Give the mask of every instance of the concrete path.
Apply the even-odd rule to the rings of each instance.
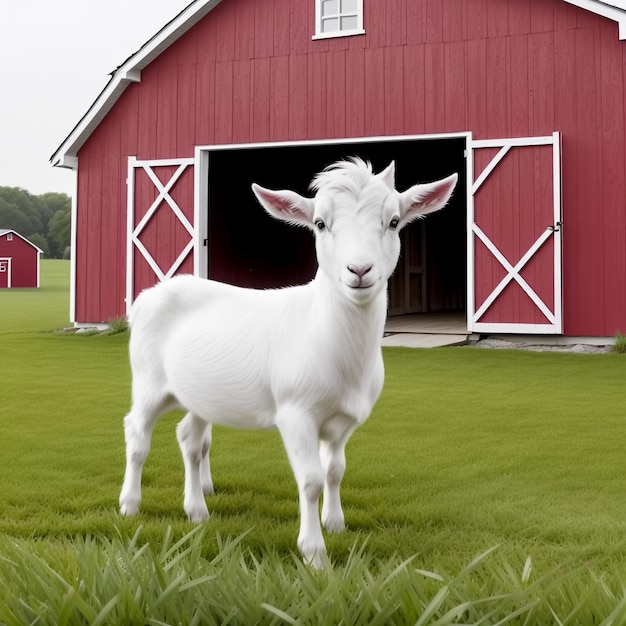
[[[382,342],[382,346],[410,347],[411,348],[428,348],[458,345],[465,345],[468,341],[468,335],[464,334],[460,335],[456,334],[436,334],[414,333],[397,333],[383,337]]]

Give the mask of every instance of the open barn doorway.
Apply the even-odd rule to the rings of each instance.
[[[465,324],[466,294],[466,223],[467,207],[466,134],[456,135],[401,137],[327,142],[237,145],[200,148],[200,211],[206,222],[206,243],[207,276],[212,279],[252,288],[270,288],[300,284],[313,279],[316,269],[313,235],[306,230],[275,221],[261,209],[250,188],[253,182],[275,189],[290,189],[309,196],[308,186],[313,176],[330,163],[352,156],[357,156],[372,163],[374,171],[380,171],[394,159],[396,166],[396,187],[401,191],[418,182],[430,182],[455,172],[459,173],[459,182],[450,202],[442,211],[410,225],[402,231],[402,252],[397,268],[389,283],[389,317],[412,316],[414,329],[422,316],[431,322],[434,313]]]

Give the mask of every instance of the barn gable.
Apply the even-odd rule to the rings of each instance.
[[[469,328],[481,332],[549,332],[571,336],[609,336],[626,326],[626,292],[613,287],[626,282],[625,151],[625,50],[617,34],[626,10],[614,3],[585,0],[494,0],[364,1],[364,35],[316,40],[314,0],[276,0],[268,4],[244,0],[218,2],[194,2],[117,70],[102,95],[52,157],[55,165],[78,167],[79,172],[74,210],[73,307],[75,323],[98,323],[124,313],[139,290],[180,270],[257,288],[303,281],[312,271],[306,233],[267,230],[249,193],[250,182],[305,190],[309,177],[327,162],[356,153],[370,158],[378,170],[396,158],[399,186],[460,171],[463,180],[446,212],[406,233],[404,259],[389,288],[395,313],[465,309]]]
[[[50,159],[53,166],[74,168],[76,163],[75,159],[80,148],[114,105],[128,86],[133,83],[141,81],[141,72],[155,59],[219,4],[223,0],[196,0],[166,25],[138,50],[112,72],[112,76],[109,82],[74,129],[57,149]],[[564,0],[565,2],[614,21],[619,25],[619,39],[626,39],[626,2],[622,0],[605,1],[601,0]]]

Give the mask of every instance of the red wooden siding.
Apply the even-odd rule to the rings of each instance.
[[[15,233],[5,233],[0,236],[0,258],[11,258],[11,288],[34,288],[38,287],[39,270],[39,252],[33,245]],[[8,276],[4,275],[0,286],[4,287],[8,286]]]
[[[562,133],[563,143],[564,332],[569,335],[609,335],[626,328],[626,221],[625,122],[624,99],[626,43],[619,41],[616,24],[559,0],[365,0],[365,36],[312,41],[314,23],[313,0],[225,0],[142,72],[142,82],[131,85],[79,153],[76,321],[102,321],[124,312],[126,177],[127,155],[151,159],[193,156],[194,145],[468,131],[477,139]],[[534,198],[514,197],[522,217],[533,211]]]

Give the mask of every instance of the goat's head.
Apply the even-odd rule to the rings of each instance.
[[[253,184],[252,188],[257,198],[270,215],[286,222],[307,227],[315,232],[317,257],[321,271],[355,304],[366,304],[384,290],[398,260],[400,249],[399,231],[413,220],[443,208],[449,199],[459,177],[455,174],[436,182],[415,185],[403,192],[396,191],[394,185],[395,162],[378,174],[373,174],[371,165],[357,158],[333,164],[317,175],[311,184],[311,190],[317,192],[313,198],[306,198],[290,190],[274,191]]]

